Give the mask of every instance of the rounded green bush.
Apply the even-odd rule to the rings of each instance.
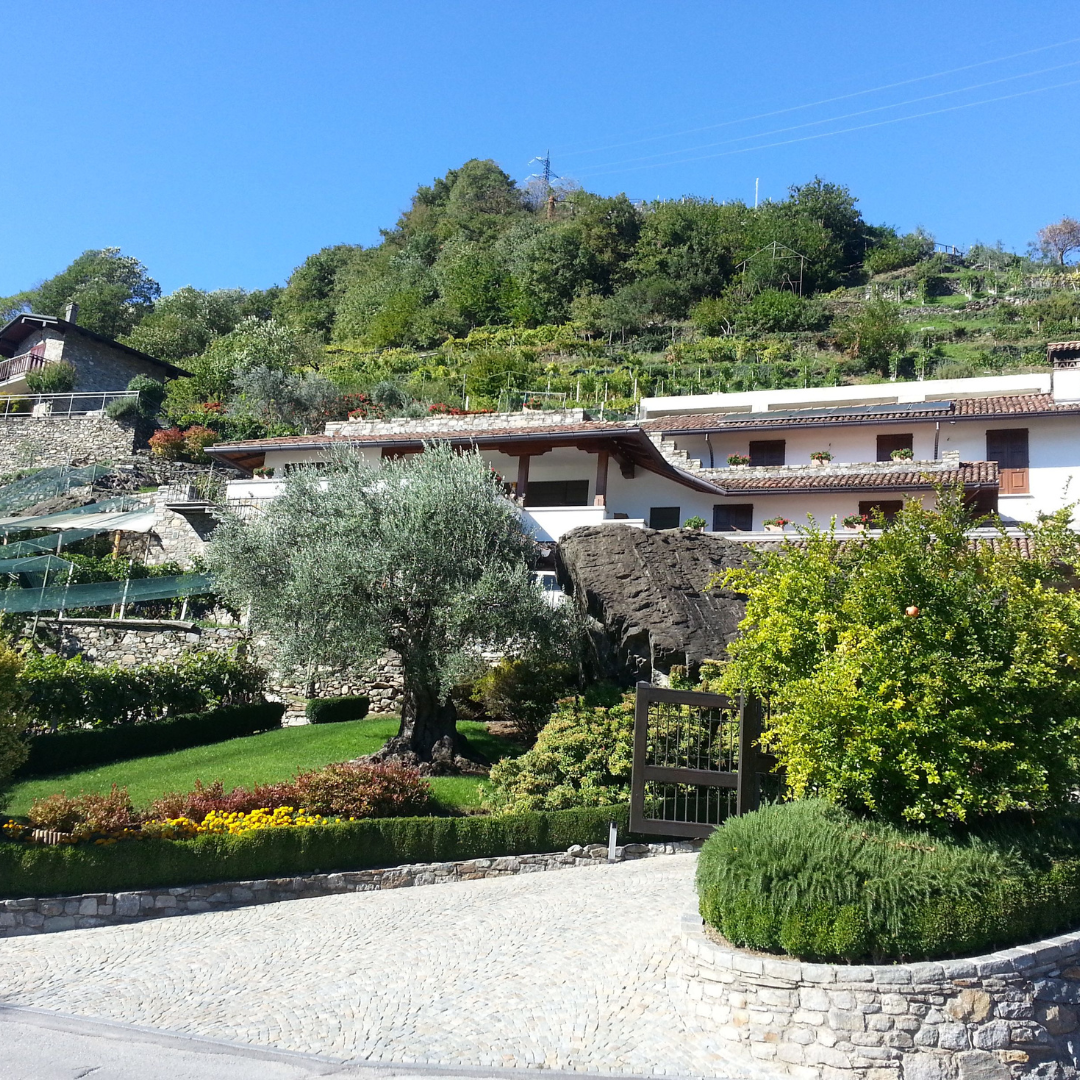
[[[1080,823],[1074,817],[1012,827],[998,826],[992,834],[945,838],[865,820],[822,799],[808,799],[769,807],[728,821],[702,848],[697,874],[700,911],[706,923],[736,945],[820,961],[884,961],[968,955],[1035,940],[1080,924]]]

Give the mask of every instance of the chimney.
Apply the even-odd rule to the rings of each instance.
[[[66,306],[64,312],[64,320],[76,325],[79,308],[78,303],[71,301]]]
[[[1047,359],[1052,368],[1052,395],[1055,402],[1080,402],[1080,341],[1050,343],[1047,347]]]

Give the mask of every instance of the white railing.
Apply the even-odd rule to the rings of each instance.
[[[138,400],[139,391],[78,392],[0,396],[0,420],[30,420],[38,418],[63,418],[104,416],[108,405],[115,401],[128,399]]]

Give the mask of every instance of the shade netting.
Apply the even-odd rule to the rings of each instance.
[[[26,612],[104,607],[116,604],[131,604],[141,601],[167,599],[208,593],[212,591],[210,575],[193,573],[164,577],[155,577],[73,585],[54,585],[43,588],[29,588],[0,590],[0,611],[15,612]]]

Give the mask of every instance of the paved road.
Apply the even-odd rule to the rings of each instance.
[[[724,1055],[676,972],[678,915],[691,903],[694,855],[678,855],[631,863],[406,890],[336,896],[128,925],[0,941],[0,1001],[49,1011],[29,1018],[0,1008],[0,1040],[45,1056],[42,1080],[86,1075],[94,1080],[191,1076],[273,1080],[320,1074],[335,1061],[368,1066],[332,1075],[372,1075],[371,1066],[429,1065],[490,1072],[525,1066],[570,1071],[740,1078],[750,1075]],[[206,1068],[206,1044],[185,1048],[179,1039],[151,1053],[144,1034],[119,1028],[84,1031],[59,1013],[306,1056],[262,1062],[218,1047],[218,1063]],[[86,1055],[105,1064],[93,1072],[63,1071]],[[38,1080],[34,1071],[7,1073],[0,1053],[1,1080]]]

